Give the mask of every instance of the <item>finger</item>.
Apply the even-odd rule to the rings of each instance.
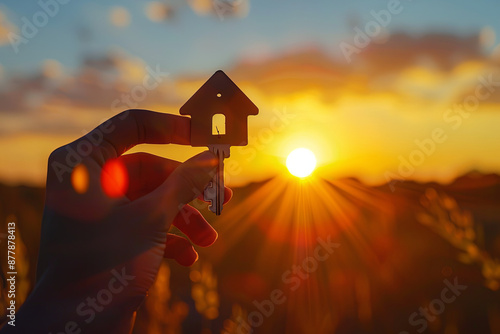
[[[131,213],[138,212],[149,212],[150,217],[157,217],[157,219],[151,219],[151,221],[162,225],[157,227],[166,231],[180,210],[199,195],[213,177],[218,160],[213,153],[209,151],[205,151],[189,159],[177,167],[159,187],[138,199],[127,204],[128,209]]]
[[[206,186],[212,178],[215,172],[218,161],[214,154],[208,150],[195,156],[183,163],[171,173],[165,182],[153,192],[162,196],[161,200],[166,207],[171,222],[183,206],[190,202],[202,193]]]
[[[123,155],[117,159],[122,162],[126,169],[129,180],[129,186],[126,195],[129,199],[133,200],[142,196],[152,191],[164,182],[167,178],[181,163],[177,161],[168,159],[147,153],[136,153],[132,154]]]
[[[233,195],[233,191],[228,187],[225,187],[224,192],[224,200],[223,204],[229,202]],[[207,202],[209,202],[204,200],[204,195],[202,192],[197,198],[202,201]]]
[[[180,236],[175,235],[171,234],[167,234],[167,238],[165,246],[164,255],[165,258],[175,259],[180,265],[186,266],[190,266],[196,262],[198,258],[198,254],[188,240]]]
[[[189,238],[195,244],[203,247],[207,247],[213,244],[217,239],[218,235],[216,231],[205,219],[197,209],[189,205],[185,205],[180,211],[174,219],[173,224],[175,226]]]
[[[122,112],[100,125],[88,134],[69,144],[74,151],[79,152],[85,152],[85,156],[91,155],[98,160],[101,164],[108,159],[117,157],[136,145],[144,143],[159,144],[166,144],[170,143],[183,144],[190,144],[190,118],[176,115],[155,112],[147,110],[133,109]]]

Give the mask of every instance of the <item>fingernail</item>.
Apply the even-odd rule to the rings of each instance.
[[[191,248],[187,248],[181,253],[177,259],[178,263],[184,266],[190,266],[196,262],[198,260],[199,256],[195,249],[191,245]]]
[[[218,238],[218,233],[214,230],[210,230],[212,231],[208,231],[201,236],[199,240],[196,240],[196,244],[202,247],[206,247],[210,246],[215,243]]]

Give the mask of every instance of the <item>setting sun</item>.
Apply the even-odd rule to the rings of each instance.
[[[309,176],[314,170],[316,166],[316,158],[314,154],[311,150],[304,148],[297,148],[291,152],[288,156],[286,161],[286,165],[290,173],[295,176],[301,178]]]

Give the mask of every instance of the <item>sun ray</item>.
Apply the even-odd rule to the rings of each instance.
[[[216,228],[224,242],[224,250],[229,255],[244,239],[249,254],[251,270],[265,282],[269,292],[276,288],[282,289],[289,300],[282,310],[284,316],[288,313],[287,328],[303,328],[303,332],[329,332],[345,314],[345,310],[337,308],[344,298],[365,294],[370,288],[370,281],[357,276],[360,267],[369,268],[365,275],[376,275],[380,272],[381,262],[371,242],[374,235],[383,234],[386,228],[373,224],[372,221],[381,221],[379,215],[384,215],[388,225],[393,216],[390,209],[390,202],[375,189],[367,189],[354,179],[327,181],[314,175],[306,178],[296,178],[285,175],[281,175],[253,188],[253,193],[234,194],[244,199],[237,205],[216,221]],[[292,271],[293,267],[301,264],[306,258],[314,256],[314,250],[318,243],[318,238],[333,240],[341,244],[340,248],[326,261],[319,263],[318,268],[305,279],[301,280],[301,286],[295,291],[291,291],[289,281],[283,280],[283,275]],[[357,312],[366,320],[371,315],[370,305],[365,303],[361,306],[354,304],[345,307],[360,308]],[[324,310],[329,310],[327,318],[319,315],[325,314]],[[338,292],[339,286],[343,286],[344,292]]]

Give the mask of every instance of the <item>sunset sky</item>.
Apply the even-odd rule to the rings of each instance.
[[[52,150],[79,137],[119,111],[134,107],[176,113],[188,98],[218,69],[224,70],[260,109],[260,115],[249,117],[249,146],[232,148],[231,167],[227,172],[229,184],[238,185],[267,178],[283,172],[286,156],[296,147],[308,147],[318,158],[317,175],[328,179],[353,176],[370,183],[384,183],[389,177],[446,182],[471,170],[500,173],[500,49],[498,3],[491,1],[401,1],[396,7],[392,1],[273,0],[269,1],[234,0],[229,8],[222,0],[162,1],[73,1],[55,8],[52,17],[47,16],[37,2],[9,1],[0,5],[0,182],[44,185],[47,158]],[[183,161],[202,149],[151,145],[134,148]],[[158,87],[148,91],[144,99],[129,106],[120,99],[149,80],[151,71],[160,69]],[[366,46],[356,46],[360,32],[368,28],[376,28]],[[375,17],[394,9],[381,28]],[[347,58],[342,50],[348,44],[358,49]],[[35,32],[29,29],[26,22],[41,23]]]

